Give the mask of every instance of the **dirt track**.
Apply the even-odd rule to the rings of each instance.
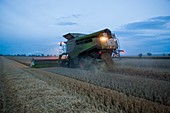
[[[115,113],[113,112],[148,113],[170,113],[169,100],[169,85],[169,81],[159,79],[155,79],[146,77],[133,76],[117,73],[118,74],[104,73],[93,72],[93,74],[88,71],[74,69],[60,68],[45,68],[42,70],[37,69],[33,69],[13,61],[9,60],[5,58],[1,57],[1,84],[0,84],[2,92],[1,97],[1,111],[10,112],[57,112],[55,111],[62,112],[108,112]],[[90,84],[73,79],[58,75],[54,73],[60,74],[92,83]],[[106,88],[99,87],[95,85],[106,87]],[[47,71],[55,72],[55,73],[47,72]],[[155,101],[153,98],[149,99],[150,97],[154,97]],[[142,93],[138,93],[142,91]],[[144,94],[142,98],[142,94]],[[162,102],[159,100],[163,100]]]

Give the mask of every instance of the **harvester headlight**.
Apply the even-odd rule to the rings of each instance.
[[[109,39],[107,38],[109,37],[104,36],[100,37],[100,40],[103,41],[107,41]]]

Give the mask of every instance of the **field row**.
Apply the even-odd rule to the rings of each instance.
[[[124,94],[117,91],[104,88],[100,87],[90,84],[73,79],[62,76],[45,71],[37,69],[30,68],[22,65],[13,61],[9,60],[3,58],[3,68],[4,66],[3,72],[7,81],[5,82],[7,91],[12,93],[7,93],[7,97],[10,97],[9,101],[13,103],[7,105],[13,106],[15,110],[28,110],[27,107],[31,110],[38,110],[36,111],[42,110],[45,112],[50,111],[52,108],[58,111],[58,106],[63,102],[56,99],[58,94],[57,92],[68,97],[71,97],[79,102],[72,105],[77,107],[73,107],[73,112],[76,112],[77,109],[81,112],[89,111],[90,112],[110,112],[141,113],[165,113],[170,112],[170,107],[157,103],[152,102],[145,99],[136,97],[129,95]],[[69,106],[70,100],[65,99],[65,103],[66,107]],[[34,99],[39,103],[34,104],[32,103]],[[18,102],[17,107],[14,103],[14,100]],[[25,81],[33,80],[34,83]],[[47,95],[53,96],[48,99]],[[74,104],[75,101],[71,100]],[[85,106],[84,103],[88,103]],[[67,113],[67,108],[66,111]],[[19,111],[22,112],[24,111]]]
[[[85,70],[75,69],[71,69],[59,67],[51,68],[41,68],[44,70],[63,75],[76,79],[90,83],[104,87],[116,90],[120,92],[122,92],[128,95],[132,95],[138,97],[146,98],[146,99],[166,105],[170,105],[170,95],[169,97],[170,91],[170,72],[166,70],[169,66],[170,68],[169,60],[161,59],[123,59],[120,61],[115,61],[114,69],[110,72],[104,72],[96,68],[92,68],[94,69],[89,71]],[[28,64],[29,62],[30,64],[31,57],[12,57],[14,60]]]
[[[63,86],[62,87],[58,81],[48,81],[48,83],[36,77],[40,76],[38,77],[42,76],[37,73],[30,71],[35,74],[31,74],[25,70],[29,67],[27,67],[11,61],[7,59],[1,58],[1,63],[2,61],[1,67],[3,67],[3,72],[0,77],[1,81],[3,78],[4,90],[5,97],[1,97],[1,100],[6,99],[3,103],[2,101],[1,103],[3,107],[6,102],[5,107],[1,108],[0,110],[4,112],[5,113],[21,113],[25,112],[38,113],[48,113],[46,112],[55,113],[61,113],[66,112],[64,113],[77,112],[105,112],[101,109],[97,109],[94,105],[92,105],[88,102],[85,100],[90,100],[82,96],[83,95],[75,94],[73,95],[69,93],[68,94],[69,90],[66,91]],[[3,87],[0,87],[1,91]]]
[[[134,76],[138,76],[142,77],[155,79],[160,80],[169,81],[170,83],[170,59],[130,59],[124,58],[124,59],[116,61],[114,61],[114,67],[112,71],[113,73],[127,75]],[[32,57],[7,57],[9,58],[16,61],[28,66],[30,65]]]
[[[139,76],[132,76],[120,74],[111,73],[109,72],[95,71],[91,71],[76,69],[72,69],[60,67],[54,67],[52,68],[40,68],[43,70],[59,74],[76,79],[83,81],[100,86],[111,89],[116,90],[120,92],[124,93],[128,95],[132,95],[137,97],[144,98],[151,101],[160,103],[166,105],[170,106],[170,95],[169,97],[170,91],[170,82],[159,80],[141,77]]]

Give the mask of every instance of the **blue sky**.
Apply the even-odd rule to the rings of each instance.
[[[121,40],[121,48],[123,48],[125,49],[127,53],[125,54],[134,55],[137,53],[145,53],[145,54],[149,52],[157,54],[166,53],[170,53],[170,16],[160,16],[158,17],[151,18],[143,21],[131,23],[129,23],[120,27],[119,29],[114,32],[119,35],[119,40]],[[129,50],[131,51],[128,51]]]
[[[151,52],[154,53],[165,53],[170,52],[170,0],[128,0],[128,2],[124,0],[80,0],[68,0],[70,1],[62,0],[0,0],[0,54],[42,54],[40,53],[49,54],[58,54],[58,42],[66,40],[61,36],[69,32],[91,33],[105,28],[108,28],[112,30],[120,40],[121,48],[125,50],[127,55],[135,55],[135,54]]]

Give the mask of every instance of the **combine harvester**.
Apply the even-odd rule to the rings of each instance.
[[[118,40],[115,36],[109,29],[105,29],[91,34],[69,33],[63,36],[63,37],[67,39],[67,41],[65,42],[61,42],[60,45],[61,47],[65,47],[66,48],[66,52],[61,54],[57,59],[57,57],[52,59],[44,58],[45,59],[39,58],[41,59],[36,58],[32,59],[31,63],[31,67],[45,67],[56,66],[69,67],[73,68],[78,67],[82,69],[89,69],[92,64],[98,66],[99,66],[101,62],[104,62],[108,68],[113,67],[113,60],[112,56],[120,56],[120,52],[125,52],[122,50],[118,50],[119,46],[118,44]]]

